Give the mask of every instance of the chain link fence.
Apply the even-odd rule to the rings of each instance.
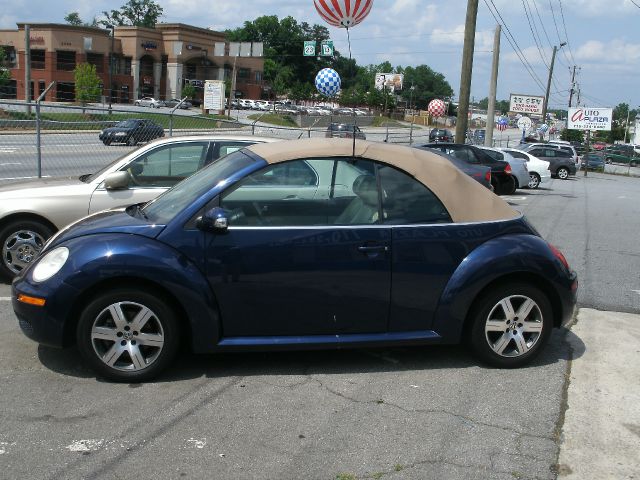
[[[367,140],[401,144],[424,143],[429,141],[429,128],[396,123],[392,126],[375,127],[362,125],[367,121],[358,117],[337,117],[323,118],[322,122],[313,120],[310,127],[280,126],[263,123],[260,112],[247,115],[246,111],[232,111],[231,117],[203,114],[196,110],[118,106],[110,109],[105,106],[91,104],[84,106],[75,105],[26,103],[17,101],[0,101],[0,180],[22,179],[31,177],[74,176],[94,172],[134,149],[138,145],[159,136],[201,135],[210,134],[233,136],[241,135],[290,139],[323,137],[327,135],[327,124],[335,121],[354,124],[365,134]],[[123,137],[123,143],[114,138],[110,141],[101,140],[101,131],[128,121],[144,121],[145,125],[153,125],[153,133],[148,126],[146,133],[135,138]]]

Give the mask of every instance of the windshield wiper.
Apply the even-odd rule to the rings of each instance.
[[[143,207],[147,203],[140,203],[135,205],[137,213],[146,220],[148,220],[148,217],[146,213],[144,212]]]

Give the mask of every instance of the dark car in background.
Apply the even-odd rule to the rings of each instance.
[[[325,135],[325,137],[329,138],[333,137],[342,138],[354,138],[354,134],[356,139],[366,140],[366,135],[361,130],[358,126],[352,124],[338,123],[331,123],[327,128]]]
[[[429,136],[429,142],[454,142],[454,136],[451,130],[434,128],[430,131]]]
[[[582,161],[581,163],[583,168],[586,166],[588,170],[604,171],[605,167],[605,161],[601,154],[592,153],[582,156]]]
[[[617,144],[605,148],[601,153],[604,159],[607,164],[616,163],[627,164],[634,167],[640,163],[640,157],[634,149],[633,145],[627,144]]]
[[[105,145],[109,145],[113,143],[123,143],[132,146],[134,146],[141,142],[146,142],[158,138],[164,137],[164,128],[148,119],[128,119],[120,122],[113,126],[100,131],[99,138]]]
[[[482,165],[490,167],[491,171],[491,183],[495,193],[499,195],[506,194],[513,194],[516,189],[516,183],[511,174],[511,168],[508,162],[495,159],[477,147],[468,144],[446,143],[429,143],[415,146],[429,148],[437,150],[473,165]]]
[[[565,180],[571,175],[575,175],[577,170],[576,164],[574,160],[574,156],[568,151],[552,146],[545,146],[533,144],[521,144],[513,147],[526,152],[538,158],[549,162],[549,169],[552,176]]]
[[[181,100],[176,98],[171,98],[173,99],[166,100],[164,101],[166,106],[172,108],[176,107],[179,103],[180,105],[179,109],[188,109],[192,107],[192,103],[190,101],[186,100],[180,104]]]
[[[453,156],[431,148],[418,146],[419,149],[428,150],[445,158],[455,165],[459,169],[485,187],[493,191],[493,187],[491,183],[491,168],[487,166],[468,163]]]

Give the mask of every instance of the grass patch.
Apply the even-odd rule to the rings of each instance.
[[[77,112],[41,112],[41,128],[45,130],[100,130],[125,119],[147,119],[152,121],[166,129],[170,127],[170,115],[164,114],[140,112],[103,114],[89,113]],[[172,128],[177,129],[211,129],[224,127],[225,123],[219,120],[231,120],[226,116],[217,115],[201,116],[193,116],[173,115]],[[23,112],[5,110],[0,118],[4,128],[21,128],[20,124],[11,124],[11,120],[35,120],[35,112],[30,114]],[[31,128],[34,126],[29,124],[27,128]]]
[[[348,473],[340,473],[336,475],[336,480],[357,480],[357,478],[354,474]]]
[[[261,122],[267,123],[279,126],[293,127],[297,127],[296,123],[291,116],[287,115],[275,114],[270,113],[265,115],[257,114],[248,115],[248,119],[253,120],[258,120]]]
[[[374,127],[385,127],[387,126],[395,128],[409,128],[408,126],[390,118],[386,117],[374,117],[371,126]],[[413,128],[416,128],[415,124]]]

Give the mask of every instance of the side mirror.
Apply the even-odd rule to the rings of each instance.
[[[225,210],[219,207],[215,207],[205,212],[204,215],[196,219],[196,227],[203,231],[217,233],[226,233],[228,230],[229,222],[227,214]]]
[[[129,173],[126,171],[119,171],[108,174],[104,183],[107,190],[112,190],[125,189],[129,188],[131,178]]]

